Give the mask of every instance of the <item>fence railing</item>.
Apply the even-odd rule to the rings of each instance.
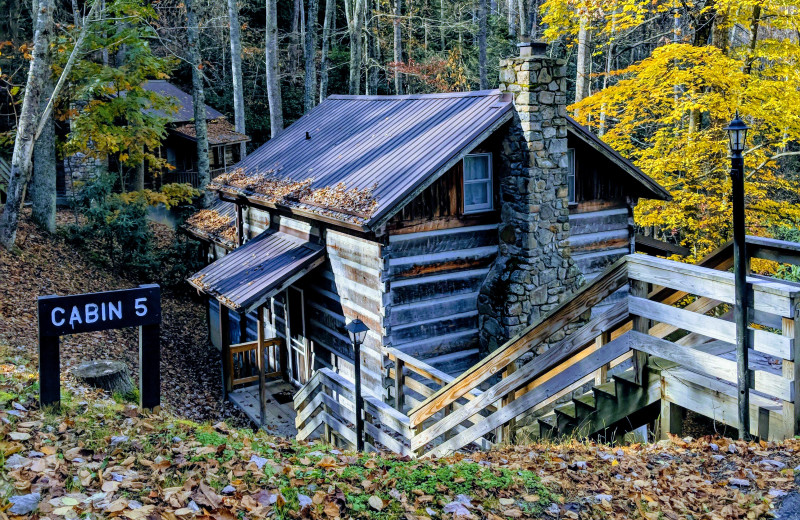
[[[229,361],[228,366],[231,371],[230,379],[233,387],[250,384],[258,381],[262,378],[276,377],[281,376],[280,363],[282,341],[279,337],[262,341],[253,341],[231,345],[229,349]]]

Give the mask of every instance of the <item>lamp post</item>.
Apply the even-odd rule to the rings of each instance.
[[[345,326],[353,343],[354,353],[355,404],[355,412],[356,418],[355,422],[356,430],[356,447],[357,451],[363,451],[364,447],[363,433],[364,425],[362,413],[363,409],[363,402],[361,390],[361,372],[360,347],[364,340],[367,332],[370,329],[359,319],[354,319]]]
[[[746,278],[748,269],[748,263],[746,250],[744,192],[744,162],[742,153],[745,148],[748,127],[740,117],[737,110],[735,117],[725,129],[729,132],[731,156],[731,170],[733,211],[735,296],[735,313],[737,360],[738,398],[738,433],[740,439],[749,439],[750,429],[749,397],[750,379],[748,357],[749,342],[748,323],[748,290]]]

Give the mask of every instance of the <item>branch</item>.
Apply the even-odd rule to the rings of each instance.
[[[769,162],[775,160],[782,157],[791,156],[796,156],[800,155],[800,150],[795,152],[785,152],[779,153],[771,157],[766,159],[749,173],[745,178],[749,179],[759,170],[765,166]]]
[[[34,141],[38,139],[44,128],[54,105],[54,102],[63,86],[76,60],[81,47],[82,47],[96,9],[102,3],[96,0],[90,11],[83,20],[83,25],[69,58],[55,86],[46,106],[40,115],[40,120],[34,135]]]

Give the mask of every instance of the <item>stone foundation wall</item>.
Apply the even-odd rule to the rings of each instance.
[[[567,137],[565,61],[536,55],[508,59],[501,62],[500,89],[513,95],[516,113],[503,144],[503,157],[508,173],[500,182],[502,209],[499,256],[481,289],[479,300],[481,346],[486,351],[493,350],[553,309],[582,283],[582,276],[569,255],[569,217],[567,175]],[[560,331],[550,341],[562,339],[566,332]]]

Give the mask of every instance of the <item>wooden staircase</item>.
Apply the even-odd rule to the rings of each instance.
[[[384,348],[384,389],[368,389],[366,416],[367,446],[415,456],[441,456],[463,449],[485,449],[496,443],[567,435],[588,436],[608,441],[661,417],[662,434],[677,428],[677,408],[690,409],[736,428],[736,362],[729,356],[735,342],[735,325],[726,317],[735,296],[732,273],[640,255],[624,257],[522,333],[455,377],[396,349]],[[800,286],[757,277],[747,278],[752,290],[751,411],[751,433],[765,439],[781,439],[800,433],[800,408],[794,405],[800,390],[800,314]],[[326,441],[350,447],[353,443],[354,395],[352,382],[329,369],[322,369],[296,396],[298,440],[307,439],[321,427]],[[756,256],[800,264],[800,246],[763,241],[751,249]],[[730,262],[719,251],[707,259],[706,265],[726,270]],[[608,298],[627,286],[628,295],[619,301]],[[565,330],[569,333],[561,341],[551,342],[553,335]],[[545,352],[522,363],[546,343]],[[591,321],[581,321],[594,309]]]

